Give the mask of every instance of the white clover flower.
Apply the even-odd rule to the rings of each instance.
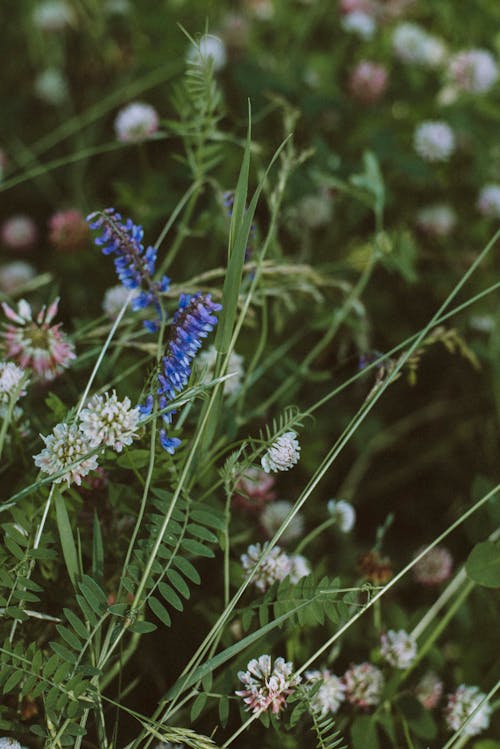
[[[0,290],[8,294],[23,286],[33,279],[36,275],[36,271],[32,265],[23,261],[14,261],[0,267]]]
[[[280,527],[292,508],[294,504],[284,500],[269,503],[263,511],[260,517],[260,521],[268,537],[272,537]],[[298,512],[290,522],[285,530],[280,537],[280,542],[286,544],[300,537],[303,533],[304,525],[303,516]]]
[[[226,47],[222,39],[217,36],[210,34],[206,34],[201,37],[196,45],[192,45],[188,52],[188,61],[194,64],[199,65],[209,60],[211,60],[214,71],[219,71],[225,66],[227,59]]]
[[[34,456],[35,465],[47,474],[52,475],[63,472],[61,476],[54,479],[55,483],[66,481],[68,486],[73,482],[81,486],[81,479],[97,467],[97,455],[91,455],[85,458],[93,449],[76,424],[69,425],[64,423],[56,424],[52,434],[46,437],[41,435],[46,447],[38,454]]]
[[[261,460],[262,467],[266,473],[282,471],[287,471],[298,462],[300,455],[300,446],[297,439],[297,434],[293,431],[289,431],[278,437],[268,450]]]
[[[289,578],[291,583],[295,585],[301,579],[311,574],[311,567],[309,561],[303,556],[299,554],[293,554],[289,557],[290,561],[290,567]]]
[[[332,499],[328,501],[327,506],[328,511],[335,521],[339,528],[343,533],[347,533],[351,531],[354,526],[356,518],[356,512],[353,505],[343,500],[336,500]]]
[[[480,192],[477,201],[476,206],[478,210],[484,217],[497,219],[500,218],[500,184],[488,184],[483,187]]]
[[[343,679],[346,689],[346,696],[348,701],[352,704],[362,708],[376,706],[380,701],[384,685],[384,678],[382,672],[378,668],[367,662],[353,665],[345,673]]]
[[[345,15],[342,20],[341,24],[344,31],[355,34],[361,38],[367,40],[372,38],[376,30],[376,24],[374,18],[366,13],[359,11],[355,11]]]
[[[341,704],[345,699],[346,686],[342,680],[325,668],[321,670],[314,670],[306,671],[305,676],[307,681],[313,685],[320,681],[321,685],[318,691],[312,701],[313,708],[319,712],[322,717],[328,714],[335,714],[338,710]]]
[[[469,318],[469,326],[474,330],[481,333],[488,333],[492,332],[495,328],[495,321],[493,317],[489,315],[474,315]]]
[[[175,745],[168,741],[166,742],[161,741],[159,742],[158,742],[154,745],[154,749],[184,749],[184,745],[176,743]]]
[[[441,698],[443,691],[443,681],[432,671],[428,671],[420,679],[415,689],[415,695],[424,708],[431,710],[435,708],[438,704]]]
[[[450,578],[453,567],[453,557],[447,548],[443,546],[437,546],[432,549],[413,566],[413,574],[416,581],[424,585],[432,586],[439,585]],[[422,552],[424,547],[423,547],[416,552],[416,557]]]
[[[249,546],[246,553],[241,556],[241,562],[248,578],[262,558],[262,561],[252,579],[256,587],[263,592],[275,582],[283,580],[290,573],[292,565],[290,557],[277,546],[268,552],[267,550],[268,544],[262,545],[259,543]]]
[[[26,378],[26,371],[12,362],[0,362],[0,403],[8,403],[13,395],[16,394],[16,400],[27,393],[23,388],[29,382]]]
[[[447,204],[437,204],[422,208],[418,213],[416,219],[416,223],[419,229],[432,236],[439,237],[446,237],[452,232],[456,225],[457,219],[456,213],[452,207]]]
[[[447,161],[455,149],[455,137],[452,129],[445,122],[439,121],[426,121],[417,126],[414,135],[414,147],[418,154],[426,161],[433,162]]]
[[[109,319],[115,320],[129,296],[131,291],[121,284],[119,284],[110,288],[105,292],[101,307]]]
[[[43,31],[48,32],[54,32],[61,31],[74,22],[75,18],[73,11],[64,0],[48,0],[37,5],[33,12],[33,19],[34,25]]]
[[[446,46],[442,40],[429,34],[417,24],[405,22],[397,25],[393,33],[392,40],[393,49],[397,57],[405,64],[413,64],[431,68],[436,67],[442,63],[446,56]]]
[[[223,391],[224,395],[231,395],[238,392],[241,387],[241,383],[244,372],[243,363],[243,357],[232,350],[229,359],[227,373],[232,376],[224,382]],[[213,344],[209,348],[199,353],[195,361],[197,370],[204,373],[201,383],[208,383],[213,378],[217,356],[217,350]]]
[[[2,241],[9,249],[22,251],[30,248],[35,242],[38,235],[38,231],[35,223],[29,216],[22,214],[17,214],[9,218],[2,224],[0,233]]]
[[[412,664],[416,657],[417,653],[417,645],[415,640],[408,633],[403,630],[396,631],[390,630],[381,635],[381,642],[380,651],[383,658],[392,666],[399,669],[406,669]]]
[[[34,84],[34,89],[37,96],[43,101],[48,104],[56,106],[63,103],[68,98],[68,86],[65,78],[61,71],[55,68],[51,68],[40,73],[36,78]]]
[[[305,195],[294,207],[293,214],[301,224],[305,224],[308,228],[313,229],[319,228],[329,223],[332,219],[333,211],[331,194],[326,190],[313,194]]]
[[[121,142],[140,142],[145,140],[155,133],[159,127],[159,116],[155,108],[148,104],[140,102],[133,102],[119,110],[114,122],[114,127],[117,139]]]
[[[20,743],[16,740],[12,738],[6,737],[2,737],[0,740],[0,749],[24,749]]]
[[[238,677],[244,685],[244,689],[236,691],[236,695],[242,697],[248,709],[255,713],[265,712],[270,708],[275,715],[279,714],[286,702],[287,696],[292,693],[301,680],[300,676],[294,673],[293,663],[287,662],[279,656],[273,664],[270,656],[266,654],[251,660],[247,666],[247,671],[238,671]]]
[[[498,66],[493,56],[488,50],[480,49],[470,49],[458,53],[449,60],[448,77],[458,89],[469,93],[476,94],[484,93],[490,90],[495,83],[498,77]]]
[[[491,705],[486,701],[476,710],[479,704],[485,699],[486,695],[480,691],[477,686],[468,686],[461,684],[454,693],[449,695],[447,704],[444,711],[445,718],[448,728],[452,731],[458,731],[470,715],[474,713],[470,720],[460,733],[464,736],[474,736],[479,734],[489,726],[490,717],[492,710]]]
[[[140,407],[131,408],[131,400],[126,396],[123,401],[118,400],[115,390],[111,394],[95,395],[81,412],[80,417],[80,429],[84,437],[93,448],[103,446],[110,447],[120,453],[124,446],[129,446],[137,435],[136,431],[140,416]]]

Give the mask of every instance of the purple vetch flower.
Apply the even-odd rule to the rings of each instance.
[[[102,252],[106,255],[113,254],[115,267],[119,279],[125,288],[132,290],[138,290],[138,294],[133,298],[131,303],[134,310],[143,309],[152,305],[156,311],[158,319],[162,319],[162,309],[160,301],[160,294],[166,292],[171,280],[165,275],[158,281],[153,280],[157,256],[157,250],[150,245],[145,249],[142,243],[144,232],[142,227],[133,223],[131,219],[123,220],[121,215],[112,208],[108,208],[103,211],[90,214],[87,218],[91,229],[100,231],[101,235],[94,239],[94,243],[102,248]],[[158,328],[158,320],[152,321],[144,321],[144,326],[151,332],[155,332]]]
[[[217,324],[217,317],[215,313],[222,309],[222,305],[212,301],[211,295],[199,292],[193,295],[182,294],[179,300],[178,308],[173,318],[171,332],[167,346],[166,354],[162,359],[162,369],[158,376],[159,387],[157,391],[160,410],[165,409],[168,405],[187,385],[191,372],[192,362],[201,346],[203,338],[207,337]],[[160,432],[160,442],[164,450],[172,455],[181,442],[178,438],[169,438],[164,428]],[[149,415],[153,408],[153,398],[150,394],[141,410],[143,415]],[[170,425],[175,411],[172,410],[161,415],[165,425]]]

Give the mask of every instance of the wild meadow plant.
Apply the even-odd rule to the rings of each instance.
[[[491,476],[477,476],[470,495],[449,496],[450,509],[441,517],[432,512],[432,494],[421,481],[417,507],[408,512],[406,495],[389,488],[401,467],[392,462],[376,512],[364,502],[372,461],[424,430],[440,464],[444,434],[431,434],[440,417],[453,413],[427,389],[424,401],[411,410],[412,394],[435,351],[444,351],[443,368],[467,367],[471,378],[496,355],[472,344],[457,325],[461,315],[498,291],[499,282],[484,283],[483,268],[492,268],[500,231],[470,252],[458,271],[439,281],[439,304],[426,305],[409,335],[389,335],[385,352],[372,349],[368,300],[400,291],[398,284],[415,280],[415,239],[388,224],[392,185],[375,150],[366,147],[349,174],[316,167],[307,176],[318,188],[287,205],[312,153],[295,135],[300,113],[282,96],[270,95],[270,112],[284,130],[281,146],[258,135],[260,118],[248,106],[246,138],[227,128],[223,87],[217,77],[228,61],[223,39],[207,32],[196,41],[188,36],[185,71],[174,89],[172,117],[165,121],[151,104],[128,100],[113,122],[119,146],[135,148],[151,187],[116,185],[121,209],[86,200],[87,220],[75,209],[56,212],[49,221],[49,238],[60,260],[60,279],[18,264],[5,275],[0,370],[0,451],[6,488],[2,504],[0,686],[0,747],[145,747],[299,747],[496,749],[500,680],[481,644],[468,655],[470,633],[476,625],[487,650],[494,647],[492,588],[500,586],[498,551],[499,486]],[[43,165],[36,162],[48,150],[124,102],[115,95],[74,117],[18,157],[21,171],[3,182],[4,190],[34,180],[51,181],[53,169],[114,149],[94,147]],[[349,248],[347,263],[315,262],[314,243],[334,216],[334,194],[357,205],[366,228],[363,242]],[[148,189],[155,197],[165,178],[148,163],[148,149],[173,137],[185,188],[166,212],[151,198],[163,226],[155,242],[149,238]],[[460,141],[446,121],[420,118],[407,140],[423,162],[445,169]],[[441,41],[410,22],[393,30],[393,46],[403,63],[431,70],[445,63]],[[478,49],[452,56],[445,76],[469,95],[488,92],[496,80],[495,62]],[[368,41],[387,20],[379,3],[342,3],[339,26],[347,36]],[[347,86],[360,105],[372,104],[386,90],[387,70],[361,61]],[[82,21],[65,2],[37,7],[32,20],[43,34],[61,33]],[[458,219],[435,203],[415,218],[418,230],[436,240],[448,237]],[[36,227],[18,216],[4,233],[4,243],[15,252],[36,242]],[[406,476],[437,460],[420,441],[404,454]],[[101,317],[84,314],[87,295],[94,311],[101,274],[110,280]],[[483,187],[477,206],[486,217],[496,218],[494,184]],[[86,240],[81,279],[91,278],[86,292],[64,254],[78,252]],[[138,96],[171,73],[161,70],[129,87]],[[212,235],[226,246],[224,261],[207,268]],[[467,548],[454,556],[448,545],[466,527]],[[419,308],[420,294],[407,287],[404,305]],[[290,259],[284,245],[299,236],[299,253]],[[398,419],[397,400],[409,405]],[[486,455],[484,473],[496,461]],[[379,415],[387,407],[389,427]]]

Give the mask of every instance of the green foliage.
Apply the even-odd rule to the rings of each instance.
[[[472,550],[469,555],[466,562],[466,571],[469,578],[478,584],[487,587],[496,588],[500,587],[500,544],[497,542],[486,541],[476,545]]]

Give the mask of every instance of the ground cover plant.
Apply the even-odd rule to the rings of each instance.
[[[241,2],[36,0],[12,6],[6,26],[0,149],[0,400],[1,510],[0,585],[0,747],[131,749],[318,747],[322,749],[500,749],[498,624],[500,575],[498,444],[500,389],[499,241],[500,237],[500,80],[498,64],[500,7],[488,0],[462,4],[416,0],[245,0]]]

